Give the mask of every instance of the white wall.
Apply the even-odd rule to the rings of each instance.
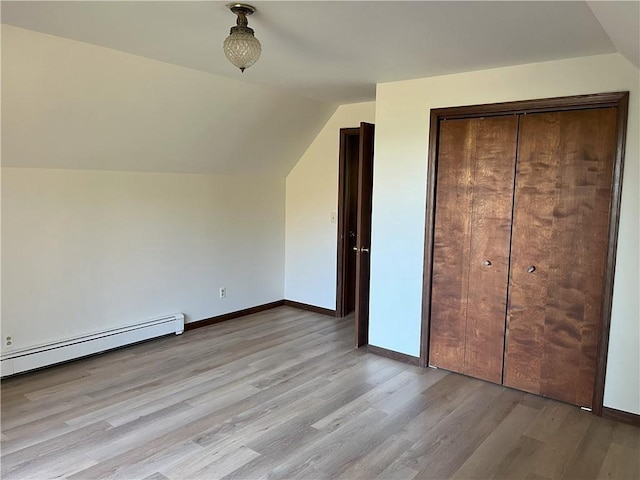
[[[14,337],[14,349],[142,321],[168,313],[182,312],[192,321],[282,299],[284,271],[284,178],[261,176],[226,176],[13,168],[2,168],[2,334]],[[227,287],[227,298],[219,299],[218,288]]]
[[[2,24],[2,331],[12,337],[17,348],[128,324],[173,312],[184,312],[189,322],[281,299],[284,295],[284,227],[285,177],[337,107],[330,104],[295,96],[281,90],[250,84],[93,45]],[[227,299],[218,299],[218,288],[227,287]]]
[[[358,127],[361,122],[374,123],[375,109],[375,102],[341,105],[321,131],[286,178],[285,292],[284,298],[333,310],[336,306],[337,224],[331,224],[331,212],[337,212],[338,190],[339,129]]]
[[[640,78],[638,70],[618,54],[525,65],[408,81],[379,84],[377,89],[372,241],[370,344],[415,356],[419,355],[421,311],[429,114],[431,108],[457,106],[624,90],[631,91],[617,261],[605,396],[605,406],[640,414],[640,346],[639,273],[640,167],[639,150]]]

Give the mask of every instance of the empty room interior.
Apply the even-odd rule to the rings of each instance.
[[[7,479],[446,479],[640,479],[640,1],[256,1],[249,4],[212,1],[2,1],[1,6],[1,476]]]

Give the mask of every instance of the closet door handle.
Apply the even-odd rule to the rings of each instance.
[[[487,260],[483,262],[483,265],[488,267],[492,265],[492,262],[488,260]]]
[[[527,273],[533,273],[536,269],[536,267],[532,265],[527,267]]]

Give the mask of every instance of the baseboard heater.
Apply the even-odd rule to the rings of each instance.
[[[4,353],[0,356],[1,372],[2,377],[28,371],[105,351],[150,339],[174,333],[178,335],[184,332],[184,314],[178,313],[143,322],[138,324],[104,331],[32,347],[13,350]]]

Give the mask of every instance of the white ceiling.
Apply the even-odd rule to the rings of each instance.
[[[573,57],[619,52],[640,67],[639,2],[537,1],[533,2],[427,1],[420,2],[346,1],[256,1],[257,12],[249,20],[263,46],[262,59],[242,75],[224,57],[220,46],[236,19],[220,1],[190,1],[80,1],[16,2],[2,1],[2,22],[24,28],[114,49],[243,81],[284,89],[290,93],[334,103],[348,103],[375,99],[375,83]]]

